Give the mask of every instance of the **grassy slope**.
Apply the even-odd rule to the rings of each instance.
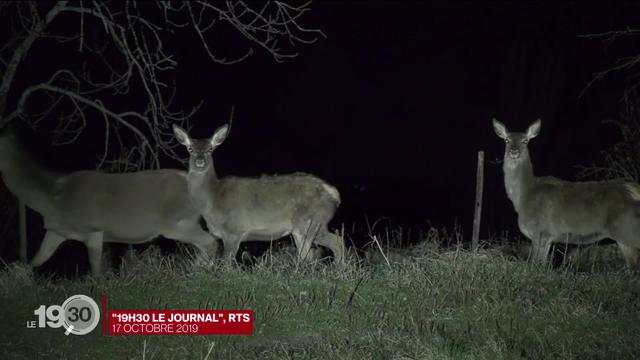
[[[292,260],[271,259],[249,270],[229,268],[206,271],[186,271],[184,267],[155,255],[130,258],[120,276],[108,275],[98,279],[87,277],[75,280],[39,278],[23,267],[12,266],[0,271],[0,357],[7,359],[66,358],[113,359],[197,359],[270,358],[379,359],[543,359],[632,359],[640,356],[640,282],[621,270],[613,271],[606,268],[549,270],[520,260],[509,259],[496,253],[476,255],[467,252],[431,254],[392,257],[391,266],[374,261],[365,266],[350,265],[342,269],[329,265],[301,265]],[[40,304],[59,304],[70,295],[82,292],[99,301],[101,292],[107,292],[111,308],[248,308],[256,311],[255,336],[208,336],[102,337],[98,328],[88,336],[65,336],[60,329],[27,329],[24,322],[33,319],[32,311]]]

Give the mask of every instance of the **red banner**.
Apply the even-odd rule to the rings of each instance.
[[[107,331],[108,335],[211,335],[216,334],[239,335],[253,335],[254,314],[252,310],[109,310]]]

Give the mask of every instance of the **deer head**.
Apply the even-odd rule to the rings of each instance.
[[[205,139],[193,139],[188,135],[186,131],[177,125],[173,125],[173,131],[178,141],[187,148],[190,156],[189,167],[189,171],[203,172],[213,167],[212,153],[217,147],[223,143],[227,136],[229,127],[225,124],[215,131],[211,138]]]
[[[529,157],[528,150],[528,144],[530,140],[534,138],[539,134],[542,120],[538,119],[531,124],[525,133],[515,132],[509,132],[505,125],[493,118],[493,127],[498,137],[502,138],[505,142],[506,147],[505,150],[505,160],[516,161],[522,159],[526,159]]]

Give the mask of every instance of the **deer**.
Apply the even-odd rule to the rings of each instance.
[[[198,209],[205,220],[210,232],[223,241],[223,256],[229,261],[235,260],[240,243],[248,239],[263,241],[272,241],[289,235],[293,236],[299,260],[309,261],[313,255],[312,245],[322,246],[332,251],[336,263],[344,263],[344,245],[342,238],[328,230],[328,224],[341,202],[340,195],[337,189],[315,176],[301,172],[282,175],[264,175],[256,177],[217,176],[213,160],[213,153],[225,140],[229,131],[229,125],[225,124],[217,129],[209,139],[192,139],[185,130],[176,125],[172,126],[177,141],[186,147],[190,157],[187,181],[189,194],[194,207]]]
[[[640,186],[634,182],[619,180],[572,182],[553,177],[535,177],[527,144],[540,133],[541,119],[534,121],[525,132],[511,132],[499,121],[493,118],[493,128],[498,137],[504,140],[506,144],[503,163],[504,181],[507,195],[518,215],[518,225],[520,230],[532,243],[532,257],[539,262],[547,264],[550,247],[555,243],[562,243],[578,245],[590,245],[607,238],[615,241],[620,248],[629,270],[639,272],[640,243]]]
[[[45,234],[39,249],[30,262],[31,267],[38,267],[49,259],[62,242],[68,239],[78,240],[87,247],[90,266],[93,275],[100,275],[103,243],[107,242],[137,244],[148,242],[157,237],[162,236],[196,246],[200,252],[199,261],[207,261],[217,254],[217,240],[200,226],[200,214],[191,204],[188,193],[186,171],[170,169],[141,171],[128,173],[107,173],[86,170],[63,174],[50,171],[41,166],[25,149],[13,130],[5,127],[0,134],[0,172],[8,190],[32,209],[41,214],[44,220]]]

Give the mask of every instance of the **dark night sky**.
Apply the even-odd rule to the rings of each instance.
[[[300,48],[300,57],[278,65],[261,54],[235,67],[187,66],[179,86],[186,99],[205,99],[207,103],[198,117],[196,129],[204,137],[227,118],[230,105],[236,105],[235,131],[215,156],[220,174],[252,175],[300,170],[316,173],[339,187],[344,196],[340,222],[360,221],[366,213],[372,219],[385,215],[404,225],[423,226],[427,219],[438,226],[451,226],[456,219],[470,232],[477,151],[486,151],[485,217],[483,235],[504,228],[516,229],[515,215],[503,189],[501,167],[493,161],[502,156],[503,144],[494,134],[489,121],[495,116],[515,130],[523,129],[537,117],[543,117],[543,133],[532,145],[536,173],[573,179],[578,165],[586,165],[597,159],[598,152],[611,141],[600,134],[616,135],[601,122],[616,115],[623,82],[615,77],[598,84],[581,99],[577,96],[595,72],[610,66],[619,55],[634,54],[623,44],[606,49],[597,41],[578,38],[578,35],[624,28],[638,24],[639,4],[509,3],[505,4],[316,2],[304,24],[323,29],[328,38],[310,46]],[[190,56],[199,54],[199,49],[184,49]]]
[[[214,154],[219,175],[254,175],[263,173],[312,172],[337,186],[343,194],[343,204],[336,220],[340,223],[362,222],[365,214],[371,219],[389,215],[396,223],[419,228],[429,220],[438,227],[451,227],[456,219],[469,235],[472,221],[477,150],[486,151],[484,216],[481,237],[506,229],[516,230],[516,216],[503,188],[501,167],[494,160],[502,157],[503,145],[492,131],[491,118],[496,117],[513,130],[521,130],[538,117],[543,118],[541,136],[532,142],[532,154],[536,175],[553,175],[574,180],[578,165],[587,165],[598,159],[599,151],[615,140],[615,131],[601,122],[617,115],[623,82],[616,76],[596,84],[581,100],[578,95],[595,72],[610,66],[618,56],[635,54],[628,39],[607,48],[597,41],[582,39],[578,35],[640,26],[640,3],[491,3],[315,2],[301,21],[306,27],[322,29],[328,37],[312,45],[298,47],[299,56],[279,65],[261,51],[241,64],[230,66],[211,64],[193,38],[180,39],[173,49],[180,64],[176,76],[179,107],[191,107],[201,100],[206,102],[194,120],[196,137],[208,136],[227,119],[232,105],[236,109],[231,136]],[[242,54],[246,45],[240,37],[221,40],[217,52]],[[92,166],[93,157],[72,163],[77,169]]]

